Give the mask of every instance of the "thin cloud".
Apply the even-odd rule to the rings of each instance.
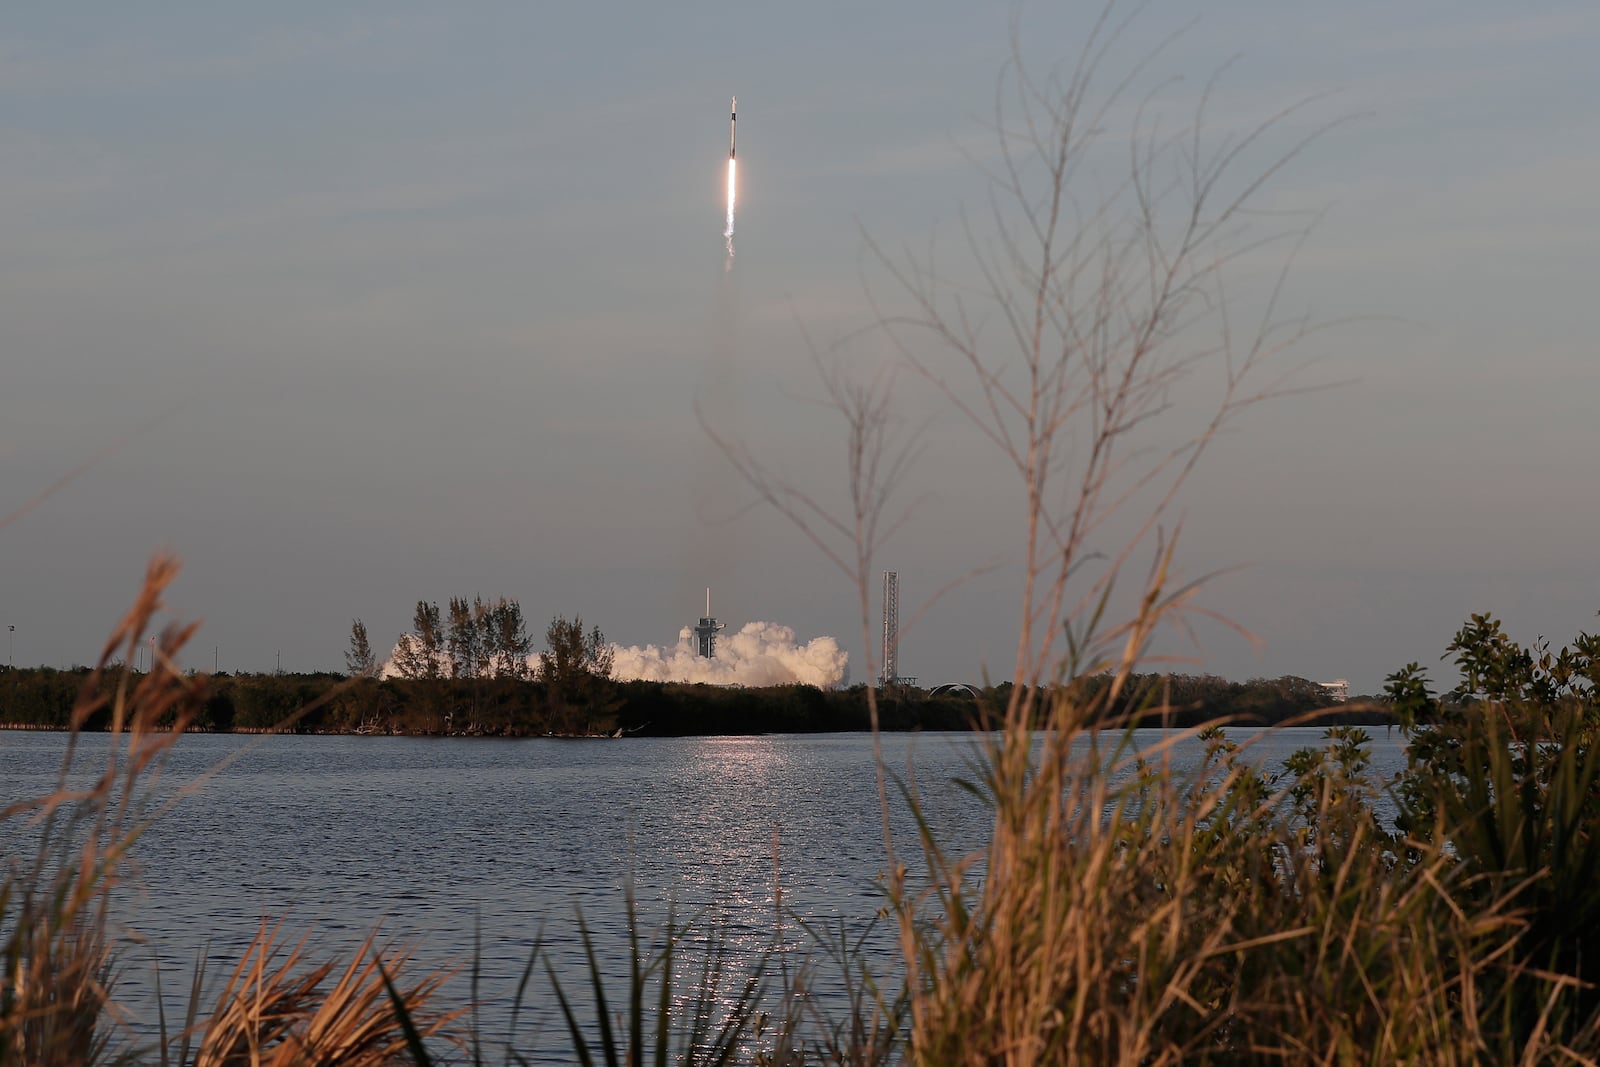
[[[1600,34],[1600,17],[1593,8],[1586,6],[1580,10],[1550,11],[1469,20],[1457,18],[1432,19],[1424,26],[1362,38],[1357,44],[1366,52],[1380,54],[1399,52],[1450,52],[1533,47],[1558,42],[1571,44]]]
[[[175,84],[242,79],[335,57],[355,57],[365,65],[423,53],[440,20],[414,15],[380,16],[351,16],[329,27],[273,26],[239,36],[230,46],[198,56],[191,50],[177,50],[168,41],[149,38],[116,40],[66,50],[15,37],[0,43],[0,89],[37,92],[151,88]]]

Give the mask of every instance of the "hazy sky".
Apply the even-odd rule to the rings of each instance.
[[[983,206],[995,80],[1008,56],[1009,3],[32,5],[0,15],[0,508],[7,512],[82,463],[88,472],[0,532],[0,625],[14,625],[18,664],[87,662],[133,594],[150,551],[169,546],[186,564],[171,606],[205,622],[190,663],[238,670],[338,668],[353,615],[385,646],[406,627],[417,598],[514,595],[534,622],[577,611],[623,644],[672,642],[709,585],[725,621],[772,620],[859,648],[851,588],[789,526],[747,501],[696,421],[695,404],[818,492],[841,489],[843,444],[815,397],[804,333],[826,342],[869,323],[862,238],[927,249],[959,276],[961,211]],[[1596,488],[1600,247],[1600,15],[1590,3],[1357,2],[1318,6],[1222,0],[1150,4],[1126,36],[1119,63],[1182,31],[1137,85],[1182,112],[1211,73],[1227,64],[1210,113],[1215,130],[1243,129],[1290,102],[1315,97],[1265,148],[1281,152],[1318,123],[1349,118],[1292,162],[1257,201],[1274,212],[1322,211],[1285,303],[1326,324],[1282,364],[1323,389],[1253,410],[1224,438],[1182,500],[1184,574],[1237,566],[1202,601],[1259,634],[1260,649],[1217,627],[1164,645],[1225,676],[1348,677],[1361,692],[1410,659],[1432,664],[1469,611],[1495,611],[1520,638],[1568,639],[1600,610],[1600,489]],[[983,563],[1015,559],[1018,503],[995,456],[953,415],[910,395],[930,421],[926,454],[905,485],[919,510],[880,561],[901,573],[904,617],[929,593]],[[933,683],[1005,670],[1014,633],[1015,572],[1004,566],[969,580],[923,613],[902,647],[902,671]],[[1029,3],[1021,10],[1024,53],[1038,65],[1072,57],[1093,13],[1090,5]],[[721,234],[727,100],[741,100],[738,259],[725,274]]]

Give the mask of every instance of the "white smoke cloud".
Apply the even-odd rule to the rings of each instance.
[[[797,683],[826,688],[838,685],[844,680],[849,657],[833,637],[820,637],[799,645],[792,627],[759,621],[748,623],[737,632],[719,636],[714,659],[697,655],[690,628],[681,629],[677,646],[668,650],[651,645],[623,647],[614,645],[614,676],[619,680],[669,681],[755,687]]]
[[[677,645],[669,650],[655,646],[612,646],[614,656],[613,677],[620,681],[639,680],[757,687],[788,684],[809,684],[823,689],[840,685],[846,677],[849,656],[832,637],[818,637],[804,644],[798,643],[793,629],[784,625],[757,621],[748,623],[735,633],[719,635],[714,659],[698,656],[690,628],[681,629]],[[385,679],[401,676],[396,664],[417,640],[416,634],[402,634],[389,658],[383,662],[378,673]],[[436,656],[436,669],[440,677],[451,677],[450,658],[441,651]],[[536,653],[527,659],[528,676],[536,677],[541,660]],[[427,656],[418,642],[414,657],[425,664]],[[494,674],[492,665],[486,664],[481,674]]]

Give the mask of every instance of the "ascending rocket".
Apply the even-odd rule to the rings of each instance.
[[[736,96],[730,104],[730,144],[727,168],[727,212],[725,233],[727,258],[725,262],[725,270],[731,270],[734,253],[733,239],[735,227],[736,185],[736,171],[737,165],[735,155],[736,121]]]

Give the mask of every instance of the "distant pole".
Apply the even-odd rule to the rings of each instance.
[[[214,669],[213,673],[219,673],[219,646],[214,646]]]
[[[277,650],[277,666],[276,673],[280,675],[282,674],[281,665],[281,650]]]
[[[14,670],[14,641],[15,625],[8,625],[8,669]]]

